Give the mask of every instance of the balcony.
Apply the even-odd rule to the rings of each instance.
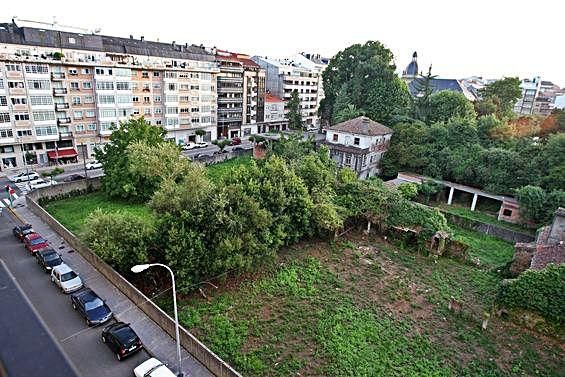
[[[62,80],[66,77],[64,72],[51,72],[51,79],[54,80]]]
[[[56,95],[66,95],[68,92],[69,91],[65,88],[53,88],[53,94]]]
[[[60,139],[72,139],[73,137],[73,133],[69,131],[60,131],[59,133]]]
[[[218,113],[241,113],[243,110],[244,109],[240,107],[238,108],[219,108],[217,109]]]
[[[71,122],[71,118],[69,117],[64,117],[62,118],[58,118],[57,120],[57,124],[60,125],[70,124]]]
[[[225,98],[219,97],[217,100],[218,103],[243,103],[243,98],[239,97],[240,98]]]
[[[243,82],[243,77],[234,77],[218,76],[218,82]]]
[[[218,93],[243,93],[243,87],[236,88],[230,87],[219,87],[219,85],[217,89]]]
[[[61,111],[67,109],[69,109],[69,103],[55,103],[55,107],[56,111]]]

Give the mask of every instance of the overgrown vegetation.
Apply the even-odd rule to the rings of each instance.
[[[240,156],[224,161],[225,162],[210,165],[207,167],[206,172],[208,176],[212,181],[216,182],[220,182],[224,178],[228,176],[237,168],[241,166],[249,166],[252,160],[251,156]]]

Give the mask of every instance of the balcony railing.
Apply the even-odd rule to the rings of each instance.
[[[222,108],[220,107],[216,110],[218,110],[218,113],[233,113],[242,112],[243,110],[244,109],[240,107],[238,108]]]
[[[243,103],[243,98],[226,98],[218,97],[217,102],[220,103]]]
[[[65,88],[53,88],[53,94],[56,95],[64,95],[68,93],[68,90]]]
[[[58,118],[57,121],[58,125],[66,124],[70,124],[71,122],[71,118],[69,117],[64,117],[62,118]]]
[[[66,78],[64,77],[66,77],[64,72],[51,72],[51,76],[52,80],[61,80]]]
[[[60,132],[59,134],[61,139],[65,138],[65,139],[69,138],[73,138],[73,133],[69,131],[65,131],[67,132]]]
[[[55,105],[55,109],[58,111],[64,110],[65,109],[69,109],[69,103],[56,103]]]

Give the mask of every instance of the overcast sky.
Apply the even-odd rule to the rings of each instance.
[[[565,87],[565,0],[532,1],[514,0],[427,0],[366,1],[298,0],[274,1],[265,0],[167,1],[72,1],[19,0],[6,2],[2,6],[3,21],[9,22],[11,17],[51,22],[55,15],[59,23],[92,29],[101,28],[102,34],[128,37],[131,33],[137,38],[142,35],[147,39],[169,42],[202,44],[244,53],[275,57],[288,55],[302,51],[312,51],[330,57],[347,46],[372,40],[379,40],[393,51],[399,72],[409,63],[413,51],[418,51],[420,70],[427,71],[428,64],[433,63],[433,73],[446,78],[459,78],[475,75],[491,78],[506,76],[532,77],[537,75]]]

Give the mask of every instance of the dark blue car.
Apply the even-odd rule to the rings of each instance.
[[[78,311],[85,319],[88,326],[92,326],[101,324],[111,319],[113,314],[110,309],[100,297],[95,292],[90,289],[85,289],[71,295],[71,302],[74,309]]]

